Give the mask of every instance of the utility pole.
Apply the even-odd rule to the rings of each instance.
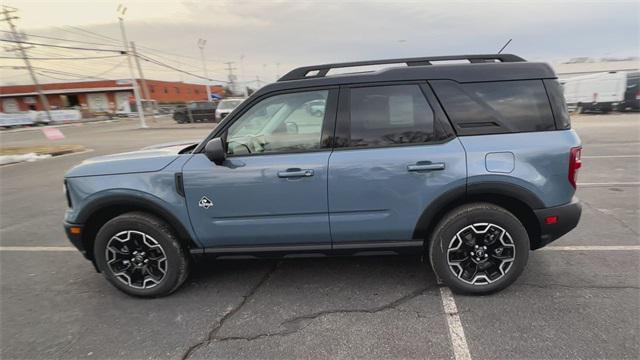
[[[204,74],[204,75],[206,79],[206,87],[207,101],[211,101],[211,91],[208,73],[207,70],[205,57],[204,52],[204,48],[206,44],[207,40],[205,39],[198,39],[197,43],[200,50],[201,57]]]
[[[134,57],[140,78],[142,86],[142,90],[144,98],[148,101],[152,101],[149,90],[143,72],[139,59],[135,45],[133,41],[130,42],[133,57]],[[154,120],[156,119],[155,112],[155,105],[152,105],[152,116]]]
[[[248,97],[247,81],[246,80],[244,69],[244,55],[243,53],[240,57],[240,64],[241,78],[242,76],[241,83],[243,84],[242,91],[244,97]]]
[[[18,50],[28,69],[32,80],[36,89],[36,91],[45,111],[45,112],[50,123],[52,119],[48,100],[44,94],[41,86],[38,81],[29,59],[27,55],[26,48],[23,46],[20,34],[19,34],[15,25],[12,20],[19,18],[15,16],[10,15],[18,10],[17,9],[8,7],[3,5],[3,9],[4,21],[7,21],[11,30],[13,40],[16,41],[17,47],[13,50]]]
[[[128,44],[124,24],[124,16],[126,12],[127,8],[120,4],[117,9],[119,23],[122,36],[124,51],[126,52],[127,58],[131,81],[132,85],[138,113],[140,121],[140,128],[147,128],[144,116],[144,112],[142,108],[139,91],[138,85],[136,80],[131,58],[131,52],[129,51]]]
[[[234,88],[236,87],[235,83],[236,77],[233,73],[233,69],[234,70],[237,68],[233,68],[234,61],[230,61],[224,63],[227,65],[228,77],[230,86],[232,90],[232,91],[237,89]]]

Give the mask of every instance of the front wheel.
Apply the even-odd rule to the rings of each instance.
[[[98,232],[94,248],[94,253],[97,265],[108,281],[120,290],[130,295],[144,297],[156,297],[168,295],[177,289],[185,280],[188,274],[189,260],[186,250],[179,241],[168,224],[153,215],[141,212],[131,212],[119,216],[107,222]]]
[[[526,266],[529,249],[529,238],[526,230],[518,218],[504,208],[488,203],[476,203],[461,206],[448,213],[436,227],[429,244],[429,255],[432,267],[437,276],[455,292],[473,294],[486,294],[504,289],[516,280]]]

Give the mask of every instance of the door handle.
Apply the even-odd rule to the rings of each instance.
[[[314,175],[314,170],[310,169],[288,169],[285,171],[280,171],[277,173],[278,177],[283,178],[289,178],[306,177],[310,177]]]
[[[444,170],[445,168],[445,163],[439,162],[441,163],[418,163],[411,165],[407,165],[407,170],[411,172],[420,171],[427,171]]]

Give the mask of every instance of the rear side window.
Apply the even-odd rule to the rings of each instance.
[[[350,132],[349,147],[375,147],[414,143],[425,143],[434,140],[434,114],[419,86],[415,85],[394,85],[392,86],[384,86],[351,88],[350,93]]]
[[[544,84],[548,94],[551,105],[557,128],[560,129],[571,129],[570,119],[565,98],[561,84],[556,80],[548,79],[550,80],[544,80]]]
[[[451,80],[439,80],[430,82],[449,117],[460,135],[473,135],[482,134],[555,130],[556,127],[545,88],[541,80],[507,81],[495,82],[465,83],[461,84]]]

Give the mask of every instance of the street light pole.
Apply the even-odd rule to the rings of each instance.
[[[119,5],[117,9],[119,23],[122,36],[124,49],[126,53],[130,75],[132,85],[135,99],[136,103],[136,106],[140,121],[140,128],[147,128],[144,116],[144,112],[142,107],[138,85],[136,80],[131,58],[131,52],[129,51],[129,47],[126,35],[124,24],[124,16],[126,12],[127,8],[121,5]]]
[[[202,63],[203,67],[204,75],[206,79],[206,85],[207,101],[211,101],[211,90],[209,80],[204,52],[204,48],[206,44],[207,40],[203,39],[198,39],[198,46],[200,49]]]
[[[247,83],[244,70],[244,55],[243,53],[240,57],[240,67],[242,80],[241,82],[243,85],[242,93],[245,98],[248,97]]]

